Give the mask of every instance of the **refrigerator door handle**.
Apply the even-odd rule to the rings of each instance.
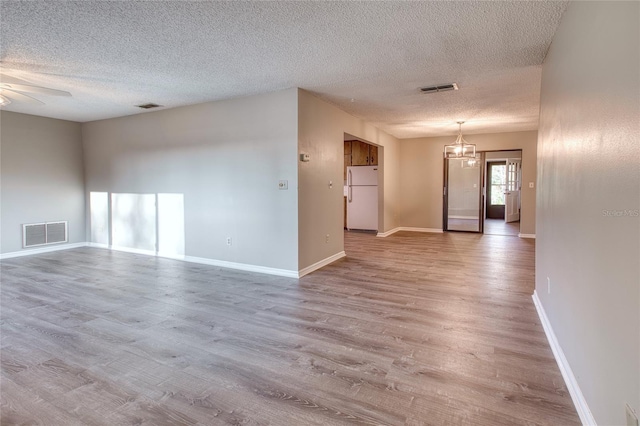
[[[348,202],[351,202],[352,200],[352,184],[351,186],[352,178],[352,171],[350,170],[348,170],[347,180],[348,192]]]

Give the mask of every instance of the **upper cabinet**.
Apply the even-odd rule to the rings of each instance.
[[[359,141],[351,141],[352,148],[351,155],[351,166],[365,166],[369,165],[369,145],[363,142]]]
[[[378,147],[373,145],[369,145],[369,165],[378,165]]]
[[[350,163],[346,166],[361,166],[378,165],[378,147],[356,140],[351,141],[345,141],[345,157],[350,154]]]

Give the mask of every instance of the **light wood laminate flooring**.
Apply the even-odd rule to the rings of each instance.
[[[491,235],[516,236],[520,233],[520,222],[511,222],[507,223],[502,219],[485,219],[484,224],[484,234]]]
[[[1,424],[58,425],[330,425],[353,424],[418,425],[571,425],[580,423],[530,298],[534,288],[534,241],[516,238],[470,234],[429,234],[400,232],[386,238],[346,231],[344,244],[348,257],[298,280],[94,248],[80,248],[1,261]]]

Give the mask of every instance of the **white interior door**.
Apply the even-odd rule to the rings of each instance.
[[[505,203],[505,222],[515,222],[520,220],[520,202],[521,180],[521,159],[507,159]]]

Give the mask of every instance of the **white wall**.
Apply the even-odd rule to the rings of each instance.
[[[303,90],[299,90],[299,151],[310,155],[311,161],[299,164],[299,240],[300,270],[332,256],[344,251],[343,218],[343,177],[344,155],[344,132],[368,142],[379,146],[379,164],[380,168],[379,183],[379,233],[398,227],[399,175],[399,151],[397,139],[331,105]],[[325,243],[327,234],[330,235],[329,243]],[[333,181],[333,188],[329,188],[329,181]]]
[[[158,111],[83,124],[82,128],[86,174],[86,192],[147,193],[184,193],[185,255],[290,271],[298,271],[297,88],[280,92]],[[289,190],[278,190],[278,180],[288,180]],[[232,237],[232,246],[226,244],[226,237]]]
[[[22,224],[68,220],[69,243],[80,243],[85,241],[84,188],[81,135],[80,127],[78,123],[4,111],[0,115],[0,151],[1,163],[0,167],[1,187],[1,230],[0,253],[9,253],[22,250]]]
[[[640,219],[637,214],[640,204],[640,43],[640,2],[572,2],[565,13],[543,67],[538,154],[537,240],[536,245],[536,291],[583,394],[599,425],[626,425],[624,404],[628,403],[640,414]],[[551,294],[547,293],[547,276],[551,279]]]
[[[455,135],[439,137],[406,139],[400,141],[400,161],[402,165],[400,177],[402,183],[400,208],[402,212],[402,226],[424,228],[442,229],[443,193],[443,146],[455,142]],[[477,151],[522,150],[522,175],[523,181],[521,197],[521,210],[520,233],[525,234],[535,234],[535,217],[536,213],[535,196],[536,189],[528,188],[528,182],[536,182],[536,153],[537,131],[486,134],[464,135],[466,141],[477,145]]]

